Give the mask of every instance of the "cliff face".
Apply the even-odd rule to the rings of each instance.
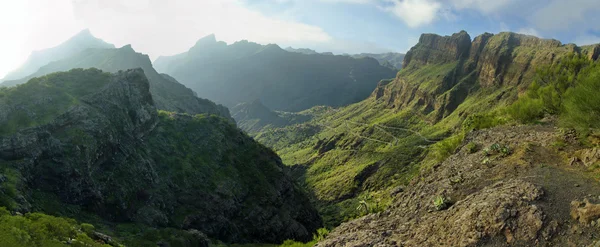
[[[598,59],[599,46],[579,47],[572,44],[564,45],[558,41],[542,39],[532,36],[510,33],[489,34],[485,33],[472,40],[466,32],[462,31],[451,36],[441,36],[433,34],[422,34],[418,44],[407,53],[403,65],[404,69],[400,72],[394,82],[384,85],[380,85],[371,96],[383,102],[390,108],[410,107],[426,115],[431,114],[432,120],[437,121],[448,115],[473,92],[481,89],[502,87],[508,90],[513,88],[517,91],[529,85],[534,79],[536,68],[553,63],[562,57],[570,53],[581,53],[592,59]]]
[[[420,66],[430,64],[437,64],[451,62],[465,58],[469,53],[471,45],[471,37],[464,31],[452,35],[444,37],[434,34],[425,34],[421,35],[418,44],[413,47],[406,55],[403,64],[403,69],[412,66]]]
[[[77,69],[64,73],[57,73],[35,79],[18,87],[7,88],[0,91],[0,177],[9,176],[13,179],[0,181],[0,203],[20,212],[39,211],[47,213],[80,216],[82,212],[98,216],[107,221],[115,223],[135,222],[154,227],[169,227],[198,230],[213,238],[229,242],[280,242],[286,239],[310,240],[314,231],[322,224],[320,218],[305,196],[297,189],[277,155],[253,140],[222,118],[205,115],[192,116],[166,112],[157,112],[146,75],[141,69],[124,71],[113,75],[94,69]],[[14,190],[8,191],[9,184]]]

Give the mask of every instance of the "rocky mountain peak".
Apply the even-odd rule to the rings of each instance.
[[[403,69],[411,65],[417,66],[419,65],[436,64],[454,61],[465,58],[469,55],[471,44],[471,38],[467,32],[462,31],[451,36],[442,36],[435,34],[422,34],[417,45],[410,49],[406,55],[403,64]]]
[[[217,43],[216,37],[214,34],[210,34],[198,40],[192,48],[199,48],[208,46],[213,45]]]

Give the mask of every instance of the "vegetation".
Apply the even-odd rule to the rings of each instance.
[[[433,201],[433,202],[435,209],[439,211],[444,210],[448,208],[450,204],[447,198],[443,196],[436,196]]]
[[[122,246],[116,243],[107,244],[100,240],[93,240],[93,226],[86,224],[79,225],[75,220],[66,218],[50,216],[40,213],[30,213],[23,215],[11,215],[9,211],[4,207],[0,207],[0,246],[23,247],[51,247],[68,246],[91,247],[99,247]]]
[[[49,75],[33,79],[28,83],[14,87],[4,88],[0,88],[0,104],[5,104],[18,105],[21,109],[11,109],[7,111],[7,120],[0,122],[0,136],[13,133],[21,129],[42,125],[54,120],[54,118],[66,112],[72,106],[79,103],[82,97],[98,90],[108,84],[111,74],[95,69],[84,70],[82,69],[75,69],[69,72],[56,73]]]
[[[522,123],[533,123],[544,117],[546,114],[553,115],[562,115],[566,121],[576,125],[584,124],[589,117],[577,118],[577,109],[593,102],[584,102],[580,100],[594,100],[594,95],[590,95],[594,91],[585,91],[594,87],[590,83],[594,83],[594,76],[600,68],[586,57],[582,55],[573,53],[566,56],[556,63],[551,65],[544,66],[537,71],[535,78],[528,88],[527,92],[523,95],[513,104],[507,108],[507,113],[514,119]],[[585,88],[587,84],[593,87]],[[589,110],[586,115],[592,115]],[[573,114],[568,110],[574,110]],[[578,121],[584,121],[579,124]],[[564,107],[571,107],[568,109]]]
[[[313,246],[320,241],[324,240],[330,232],[325,228],[320,228],[322,229],[318,229],[317,233],[314,236],[312,241],[306,243],[298,242],[291,240],[287,240],[281,245],[278,247],[311,247]]]

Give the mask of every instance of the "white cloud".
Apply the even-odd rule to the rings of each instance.
[[[392,13],[406,23],[407,26],[414,28],[429,24],[433,22],[437,18],[438,12],[441,8],[442,4],[438,2],[430,0],[385,0],[393,4],[391,6],[383,7],[383,9]]]
[[[517,33],[523,34],[530,35],[538,37],[542,37],[538,31],[536,29],[532,28],[522,28],[518,30]]]
[[[550,3],[543,6],[544,7],[537,11],[531,16],[530,21],[535,24],[538,28],[545,30],[567,30],[572,29],[575,27],[583,27],[598,28],[598,16],[597,12],[600,11],[600,2],[597,0],[571,0],[567,1],[555,0]],[[593,19],[589,19],[592,17],[596,17]]]
[[[0,52],[2,59],[0,59],[0,78],[23,63],[27,57],[32,51],[51,47],[57,45],[84,28],[73,20],[73,14],[70,0],[22,0],[18,1],[0,0],[0,31],[3,37]]]
[[[361,4],[374,3],[377,1],[373,0],[318,0],[318,1],[330,3],[342,3],[357,4]]]
[[[319,27],[288,20],[282,20],[268,17],[256,11],[245,8],[239,0],[174,0],[170,1],[154,0],[136,0],[135,4],[128,1],[129,6],[122,6],[125,1],[115,0],[80,0],[75,6],[75,11],[79,19],[95,33],[118,45],[132,43],[135,49],[153,55],[173,54],[186,50],[194,44],[197,39],[214,32],[219,39],[228,42],[246,39],[261,43],[312,42],[326,42],[333,39]]]
[[[506,6],[515,1],[516,0],[450,0],[451,5],[458,10],[465,9],[474,9],[480,11],[484,13],[491,13],[500,9]]]
[[[230,42],[246,39],[261,43],[318,43],[329,42],[333,39],[321,28],[291,20],[287,20],[266,16],[257,11],[245,7],[241,0],[66,0],[0,0],[0,30],[9,38],[3,40],[0,49],[0,77],[19,66],[33,50],[43,49],[55,46],[85,28],[89,28],[94,35],[118,46],[130,44],[138,51],[148,54],[152,57],[174,54],[188,50],[199,38],[215,32],[218,39]]]

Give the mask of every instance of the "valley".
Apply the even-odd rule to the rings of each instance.
[[[58,46],[34,53],[20,69],[8,75],[0,85],[0,246],[430,246],[595,246],[599,244],[600,208],[600,131],[600,98],[595,94],[600,84],[600,44],[582,46],[510,32],[480,34],[474,38],[464,30],[447,36],[426,33],[405,53],[339,55],[307,49],[281,48],[274,44],[264,45],[244,40],[229,44],[209,35],[199,40],[186,52],[154,60],[127,44],[119,48],[94,37],[87,29]]]

